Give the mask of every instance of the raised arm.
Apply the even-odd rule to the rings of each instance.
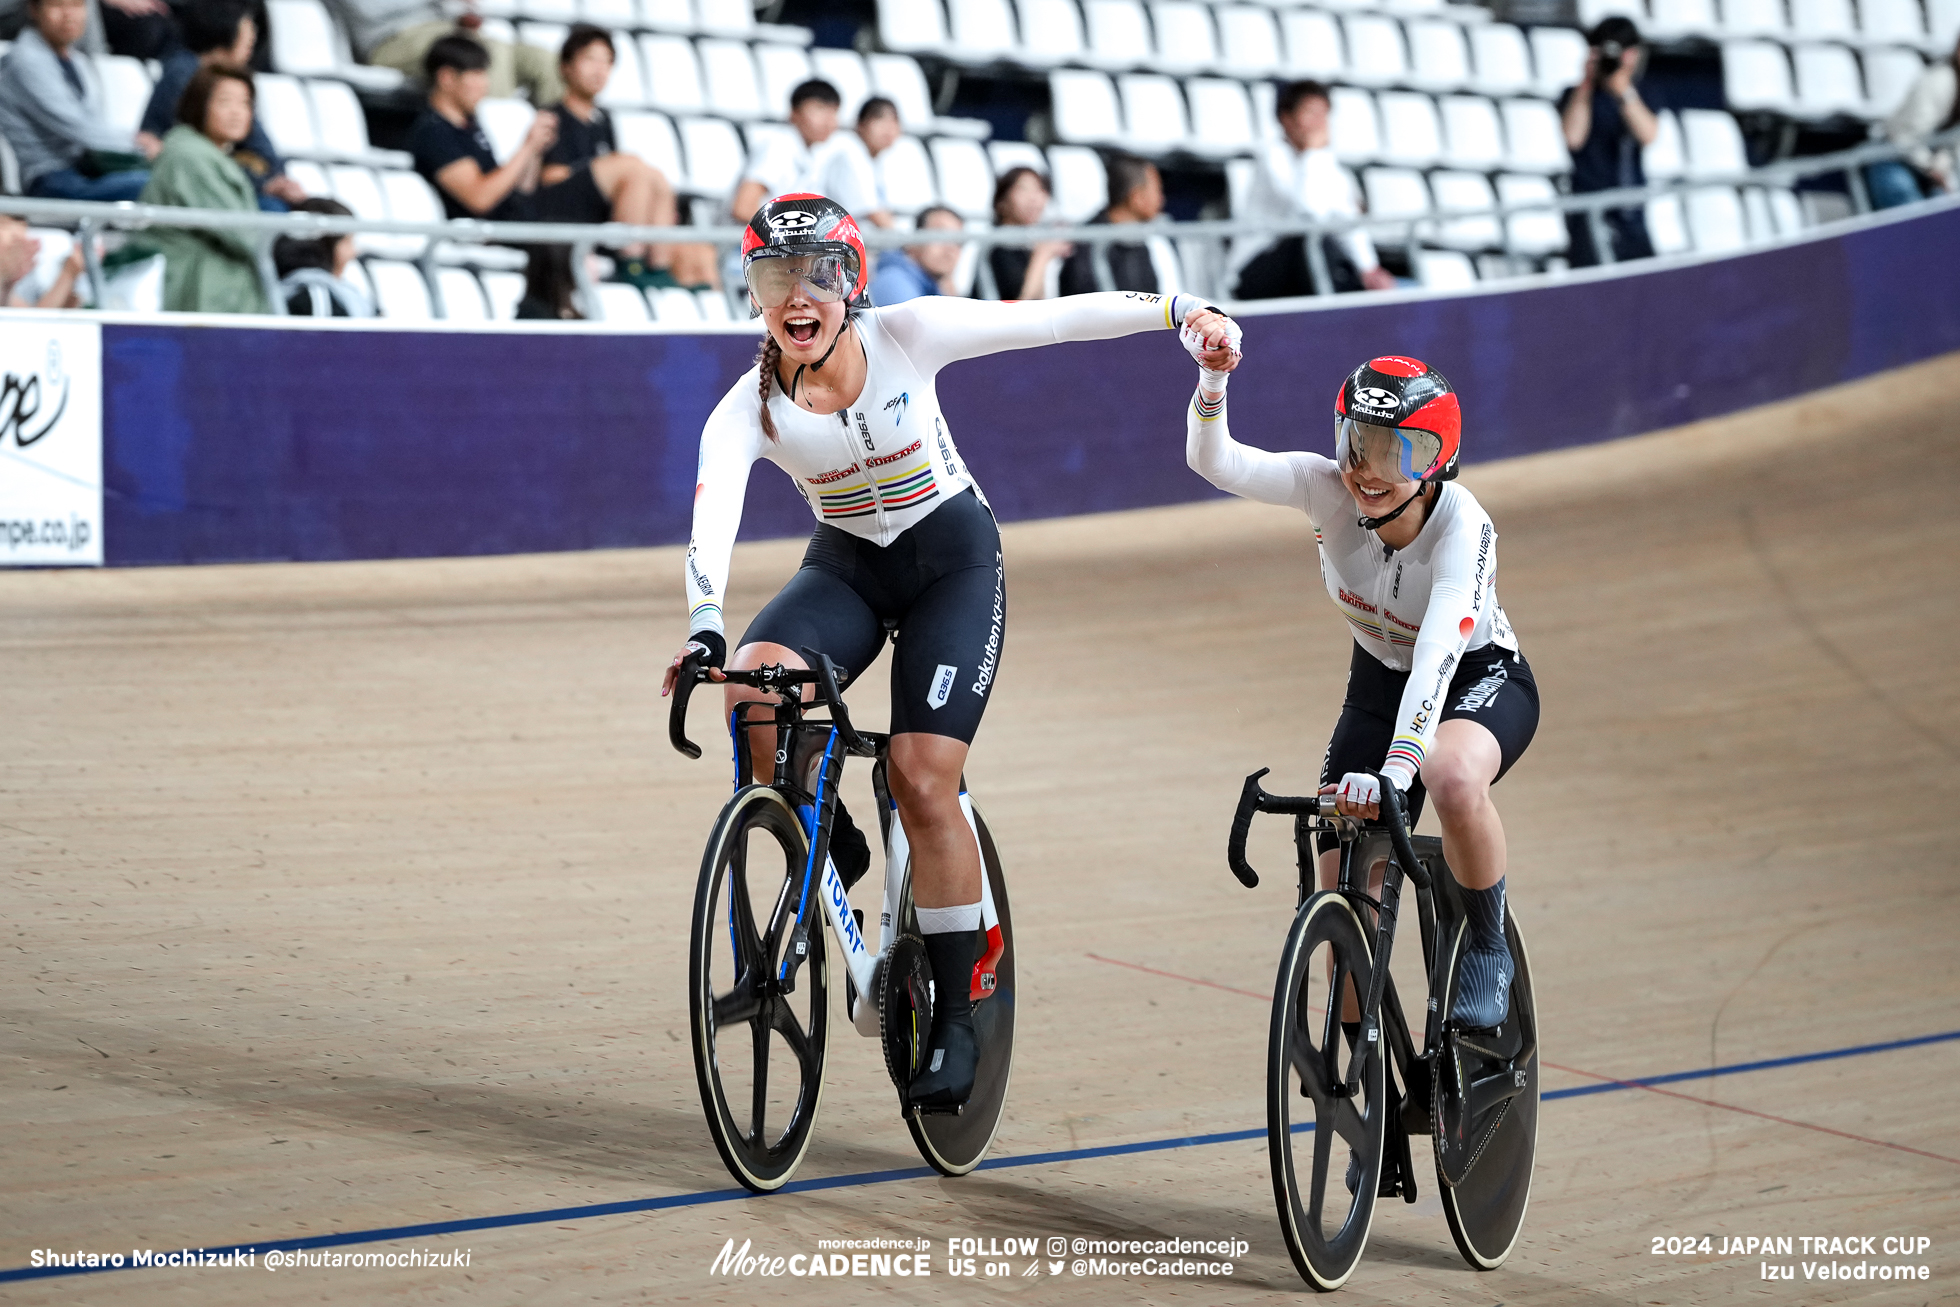
[[[1226,420],[1224,386],[1220,377],[1216,382],[1208,375],[1202,378],[1187,410],[1187,464],[1220,490],[1260,502],[1308,511],[1307,481],[1296,461],[1306,456],[1276,453],[1238,443],[1231,437]]]
[[[1480,513],[1457,519],[1440,549],[1429,602],[1412,654],[1412,669],[1399,706],[1391,744],[1381,769],[1407,791],[1411,786],[1434,739],[1451,677],[1492,598],[1495,575],[1495,530],[1488,518]]]
[[[725,653],[724,601],[732,547],[739,527],[750,469],[761,453],[764,439],[754,413],[754,382],[745,376],[711,413],[701,436],[691,538],[683,571],[690,635],[699,640],[704,632],[713,638],[700,641],[718,653]]]
[[[1188,294],[1164,296],[1134,292],[1101,292],[1043,300],[1011,302],[928,296],[880,311],[880,322],[920,370],[928,376],[956,360],[1062,342],[1107,339],[1152,330],[1173,330],[1204,306],[1201,300]]]

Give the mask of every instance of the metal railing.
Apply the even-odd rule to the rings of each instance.
[[[1209,243],[1303,235],[1315,293],[1326,295],[1334,288],[1320,238],[1358,231],[1415,245],[1444,226],[1488,217],[1498,221],[1505,251],[1516,254],[1505,218],[1526,214],[1584,214],[1601,261],[1615,261],[1607,213],[1640,207],[1650,200],[1715,187],[1789,186],[1808,178],[1842,174],[1854,214],[1870,213],[1872,207],[1862,170],[1869,164],[1902,159],[1904,148],[1876,142],[1829,154],[1786,159],[1742,172],[1698,175],[1627,188],[1418,215],[1267,221],[1230,220],[899,231],[867,227],[866,246],[875,251],[933,243],[970,243],[980,248],[980,276],[991,282],[986,253],[996,247],[1027,247],[1055,240],[1098,247],[1092,262],[1099,286],[1114,290],[1105,247],[1162,238]],[[744,229],[736,225],[661,227],[612,223],[589,225],[471,220],[412,222],[305,213],[281,214],[0,196],[0,212],[78,231],[91,284],[99,289],[105,285],[96,237],[110,231],[138,232],[151,227],[242,230],[256,236],[257,266],[273,315],[286,312],[272,253],[278,238],[312,239],[349,234],[427,238],[418,257],[436,317],[447,317],[435,268],[449,247],[479,245],[570,246],[573,274],[586,306],[597,306],[587,256],[596,250],[640,244],[710,243],[724,250],[738,249]],[[1938,148],[1960,144],[1960,126],[1930,137],[1926,144]],[[1194,285],[1185,288],[1227,299],[1220,288]]]

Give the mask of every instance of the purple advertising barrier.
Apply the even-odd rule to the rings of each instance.
[[[110,564],[416,557],[653,545],[687,539],[701,423],[754,357],[753,335],[527,331],[408,331],[226,326],[208,319],[104,324],[105,548]],[[1330,448],[1333,398],[1342,376],[1365,357],[1392,352],[1419,356],[1448,375],[1462,394],[1466,459],[1472,462],[1629,435],[1743,409],[1960,348],[1960,206],[1948,206],[1730,258],[1668,261],[1478,292],[1326,305],[1246,316],[1247,363],[1230,390],[1234,435],[1271,448]],[[957,363],[939,376],[939,395],[964,455],[1003,520],[1068,515],[1206,498],[1215,492],[1183,465],[1184,412],[1194,379],[1192,364],[1166,332],[1119,340],[1056,346]],[[803,534],[812,518],[780,471],[754,472],[742,534],[751,538]]]

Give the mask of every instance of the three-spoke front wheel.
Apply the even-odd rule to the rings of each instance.
[[[1358,998],[1366,996],[1373,970],[1361,924],[1349,903],[1337,893],[1316,893],[1301,907],[1289,934],[1277,977],[1270,1039],[1267,1095],[1270,1166],[1282,1231],[1297,1269],[1316,1290],[1331,1291],[1345,1283],[1360,1260],[1370,1231],[1384,1161],[1385,1125],[1389,1112],[1384,1051],[1378,1044],[1365,1050],[1350,1086],[1351,1047],[1342,1030],[1343,1005],[1350,1023],[1358,1020]]]
[[[697,1077],[709,1130],[728,1169],[742,1185],[762,1193],[779,1188],[791,1178],[808,1148],[823,1088],[828,1012],[824,943],[826,927],[812,899],[806,955],[785,983],[784,966],[790,933],[784,917],[805,872],[809,844],[800,820],[780,794],[764,785],[741,789],[724,808],[704,853],[692,920],[690,966],[690,1012]]]

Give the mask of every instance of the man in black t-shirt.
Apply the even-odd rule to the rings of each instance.
[[[1147,245],[1111,242],[1101,248],[1081,242],[1062,265],[1058,292],[1064,296],[1101,290],[1095,264],[1099,252],[1107,261],[1114,290],[1156,293],[1160,290],[1155,265]],[[1133,155],[1115,155],[1107,164],[1109,205],[1089,221],[1093,224],[1149,223],[1160,215],[1164,206],[1164,191],[1160,173],[1154,164]]]
[[[1645,185],[1641,150],[1658,136],[1659,121],[1633,84],[1641,63],[1640,35],[1631,20],[1616,15],[1603,20],[1587,35],[1591,49],[1581,83],[1566,91],[1559,105],[1565,138],[1573,160],[1570,189],[1576,194]],[[1606,211],[1605,217],[1616,261],[1654,256],[1641,208]],[[1566,215],[1570,241],[1568,260],[1576,268],[1600,263],[1587,213],[1571,212]]]
[[[611,35],[601,27],[580,23],[572,26],[561,49],[559,72],[566,89],[563,101],[549,110],[557,124],[557,139],[544,156],[542,180],[548,186],[570,180],[581,167],[590,167],[597,175],[617,170],[643,174],[650,193],[650,223],[663,226],[678,224],[678,203],[671,182],[659,170],[633,154],[620,154],[611,117],[596,102],[612,76],[616,55]],[[622,250],[623,278],[642,285],[714,285],[717,275],[712,245],[635,246]]]

